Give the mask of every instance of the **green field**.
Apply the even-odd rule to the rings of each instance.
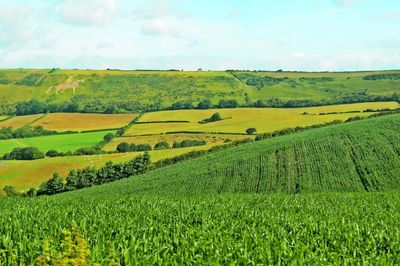
[[[109,133],[115,133],[115,131],[99,131],[97,132],[81,133],[65,134],[45,136],[28,138],[20,138],[4,140],[0,140],[0,155],[12,151],[13,148],[22,147],[37,147],[40,151],[46,152],[49,150],[56,150],[60,152],[74,151],[80,148],[87,147],[91,147],[102,141],[104,136]]]
[[[0,198],[0,257],[9,264],[30,264],[41,255],[48,256],[44,248],[45,240],[51,238],[50,253],[61,254],[59,243],[66,232],[61,228],[70,228],[74,222],[83,238],[87,240],[88,248],[80,241],[78,247],[85,252],[90,251],[90,261],[108,265],[113,262],[126,265],[139,264],[224,264],[293,264],[339,265],[350,264],[394,265],[399,263],[400,215],[399,179],[400,155],[400,115],[392,115],[321,128],[238,146],[109,184],[48,197],[28,198]]]
[[[33,99],[55,103],[68,102],[73,99],[81,108],[101,112],[107,106],[117,106],[123,109],[133,111],[166,108],[176,102],[189,100],[196,103],[203,99],[209,99],[215,104],[222,99],[235,99],[241,104],[246,104],[260,100],[268,101],[276,98],[283,101],[294,100],[309,100],[318,101],[344,99],[359,94],[377,96],[389,96],[399,92],[400,80],[392,79],[366,80],[362,78],[374,74],[399,74],[400,71],[352,72],[323,73],[291,72],[200,72],[162,71],[104,71],[82,70],[59,70],[52,71],[48,69],[35,70],[27,69],[0,70],[2,81],[0,85],[0,107],[13,109],[12,104]],[[82,81],[75,90],[67,86],[69,79]],[[255,85],[250,81],[268,77],[259,85]]]

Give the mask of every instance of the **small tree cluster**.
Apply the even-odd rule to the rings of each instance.
[[[4,160],[31,160],[40,159],[45,157],[45,154],[35,147],[25,147],[23,148],[15,148],[9,153],[4,154],[3,157]]]
[[[126,142],[121,142],[123,143],[118,144],[116,149],[119,153],[143,151],[148,151],[152,150],[152,147],[148,144],[133,144],[135,143],[130,144]]]
[[[52,195],[68,191],[70,191],[114,181],[143,173],[148,170],[151,162],[149,154],[145,153],[144,155],[140,155],[127,163],[113,164],[111,161],[101,168],[97,169],[93,167],[88,167],[77,170],[71,170],[65,180],[57,173],[54,173],[53,177],[46,182],[42,183],[38,191],[31,189],[26,194],[27,196],[42,195]]]
[[[201,146],[206,145],[207,142],[204,140],[184,140],[180,142],[176,142],[173,144],[173,148],[182,148],[186,147]]]

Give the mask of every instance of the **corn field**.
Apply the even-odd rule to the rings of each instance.
[[[323,128],[243,145],[152,171],[145,174],[105,185],[57,195],[32,198],[10,197],[0,199],[0,265],[26,265],[64,261],[80,261],[81,265],[96,263],[103,265],[159,265],[198,264],[202,265],[227,264],[252,265],[323,264],[400,264],[400,258],[400,133],[400,115],[395,115]]]

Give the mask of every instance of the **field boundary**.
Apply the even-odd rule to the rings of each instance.
[[[48,115],[48,113],[46,113],[37,118],[25,125],[20,128],[23,128],[27,127],[40,120]]]
[[[8,120],[14,117],[15,116],[9,116],[5,118],[1,120],[0,119],[0,123]]]

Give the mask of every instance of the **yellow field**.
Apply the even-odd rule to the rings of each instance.
[[[240,135],[218,134],[165,134],[163,135],[140,136],[130,137],[126,137],[116,138],[106,145],[103,149],[107,151],[115,151],[118,144],[122,142],[132,143],[137,144],[150,144],[153,148],[156,143],[163,141],[167,142],[172,148],[173,142],[180,142],[184,140],[205,140],[209,144],[223,144],[225,140],[229,139],[233,141],[248,138],[250,137],[246,135]],[[249,136],[253,138],[255,136]]]
[[[7,116],[4,116],[0,115],[0,121],[1,121],[7,118]]]
[[[18,190],[24,190],[33,187],[37,187],[43,182],[48,180],[54,172],[58,172],[64,177],[73,169],[78,169],[90,166],[101,167],[108,161],[112,161],[115,163],[128,161],[140,154],[140,152],[134,152],[130,153],[109,154],[86,156],[78,156],[62,157],[48,158],[31,161],[0,161],[0,195],[3,195],[2,188],[7,185],[12,185]],[[167,158],[176,156],[195,150],[206,150],[216,145],[215,143],[203,146],[175,149],[150,151],[151,159],[154,162]]]
[[[46,130],[63,131],[78,131],[95,130],[106,129],[119,128],[124,126],[130,123],[138,114],[93,114],[71,113],[52,113],[39,120],[34,123],[33,122],[33,126],[43,126]]]
[[[16,116],[0,123],[0,128],[11,127],[14,129],[17,129],[27,125],[28,124],[32,123],[35,120],[44,115],[42,114],[37,114],[33,115],[21,116]]]
[[[161,134],[169,132],[178,132],[183,131],[212,133],[213,132],[236,133],[244,133],[247,128],[255,127],[258,133],[271,132],[287,128],[299,126],[307,126],[329,122],[335,120],[345,120],[351,117],[358,116],[368,116],[372,113],[350,113],[326,115],[317,115],[320,113],[362,111],[368,109],[396,108],[400,107],[399,103],[393,102],[384,102],[380,103],[364,103],[304,108],[247,108],[225,109],[197,110],[182,110],[166,111],[147,113],[142,116],[139,122],[160,121],[182,121],[186,120],[190,123],[167,123],[137,124],[133,126],[127,131],[126,136],[132,136],[146,134]],[[218,111],[225,120],[204,124],[199,124],[198,122],[209,117]],[[306,111],[309,115],[303,115]]]

